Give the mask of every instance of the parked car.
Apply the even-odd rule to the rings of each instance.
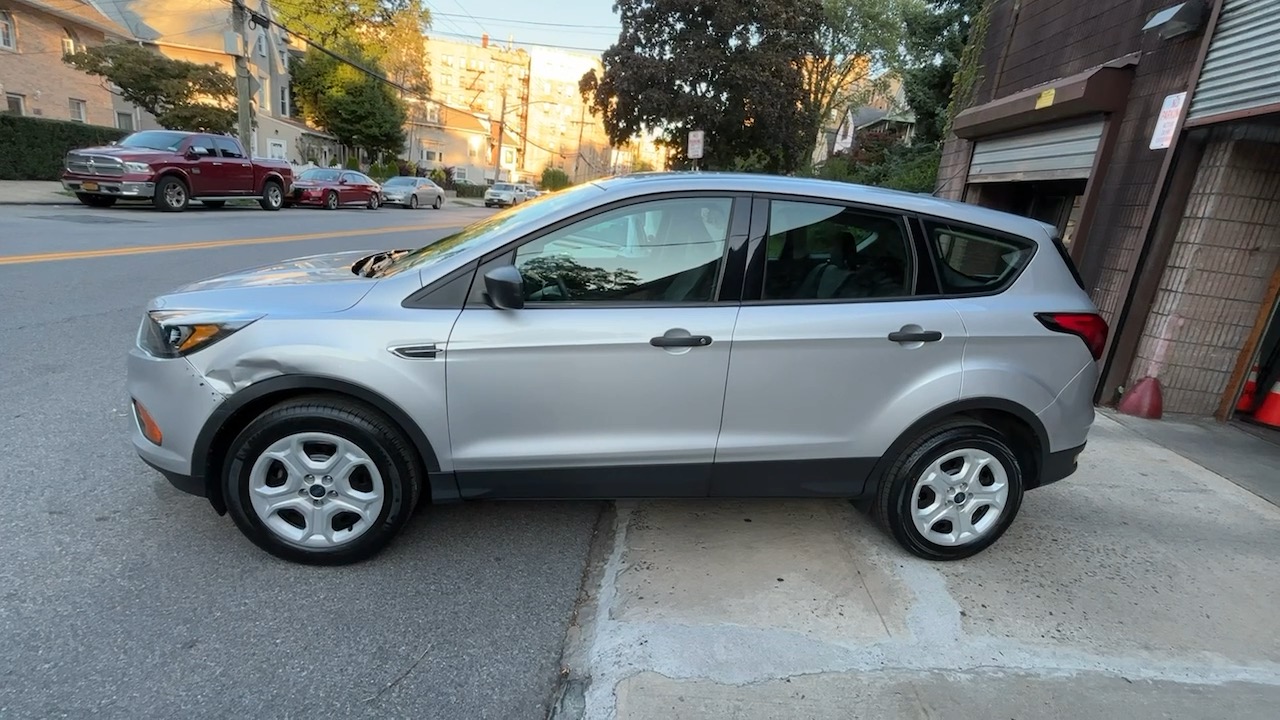
[[[438,210],[444,205],[444,190],[429,178],[409,176],[400,176],[389,179],[382,184],[383,200],[384,204],[394,204],[412,209],[416,209],[421,206],[430,206]]]
[[[293,178],[291,165],[283,160],[252,158],[235,137],[220,135],[162,130],[149,130],[130,134],[114,145],[79,149],[67,153],[61,178],[64,188],[74,193],[81,203],[91,207],[110,207],[120,200],[150,200],[160,211],[184,211],[192,199],[208,207],[217,208],[234,199],[257,198],[262,208],[275,211],[282,207]]]
[[[422,248],[315,255],[203,280],[153,300],[144,314],[127,373],[137,453],[179,488],[206,498],[262,549],[297,562],[338,564],[370,557],[403,529],[417,504],[486,498],[829,497],[858,499],[905,549],[925,559],[948,560],[972,556],[1000,538],[1019,511],[1024,492],[1072,475],[1094,419],[1092,397],[1107,331],[1053,227],[1025,217],[927,196],[818,180],[745,174],[644,174],[586,183],[489,217]]]
[[[343,206],[360,206],[376,210],[381,206],[383,198],[381,185],[362,172],[335,168],[312,168],[301,173],[295,181],[289,200],[290,204],[320,206],[330,210],[335,210]]]
[[[533,199],[539,196],[540,192],[532,185],[528,183],[522,183],[517,186],[523,191],[525,200]]]
[[[509,207],[520,204],[526,200],[525,192],[518,185],[510,183],[496,183],[485,192],[484,201],[486,207],[503,206]]]

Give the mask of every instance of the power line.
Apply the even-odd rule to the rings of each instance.
[[[467,15],[474,20],[483,20],[512,25],[525,25],[546,27],[567,28],[592,29],[619,31],[620,27],[616,26],[561,23],[518,20]],[[433,16],[438,15],[444,17],[465,17],[461,15],[434,11]]]
[[[592,48],[560,45],[516,40],[512,44],[519,45],[586,52],[598,54],[606,51],[600,48]],[[455,37],[470,40],[481,40],[482,38],[478,36],[438,31],[434,31],[433,34],[449,37]]]
[[[486,31],[484,27],[466,8],[459,0],[453,0],[454,4],[481,29],[482,33]]]

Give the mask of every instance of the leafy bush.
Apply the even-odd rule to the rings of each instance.
[[[489,187],[483,185],[463,184],[456,184],[457,198],[482,198]]]
[[[442,168],[436,168],[431,171],[429,176],[431,180],[441,187],[444,187],[446,182],[446,174]]]
[[[571,183],[570,179],[564,171],[556,168],[546,167],[542,173],[540,184],[541,189],[548,191],[554,191],[569,187]]]
[[[360,165],[359,158],[353,155],[346,160],[344,167],[349,170],[360,171]]]
[[[831,156],[816,173],[818,177],[834,180],[915,192],[930,193],[934,190],[940,158],[940,150],[935,143],[904,144],[891,133],[868,132],[859,134],[857,147],[852,154],[841,153]]]
[[[58,180],[68,151],[79,148],[106,145],[111,141],[123,138],[128,133],[116,129],[68,121],[0,114],[0,156],[0,180]]]

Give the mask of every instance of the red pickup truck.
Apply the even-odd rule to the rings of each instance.
[[[80,202],[91,207],[109,207],[121,199],[150,200],[159,210],[174,212],[185,210],[192,199],[214,209],[233,199],[256,198],[263,209],[276,211],[283,206],[292,182],[292,167],[283,160],[251,158],[236,138],[222,135],[161,130],[135,132],[110,146],[74,150],[67,154],[61,180],[66,189],[75,193]]]

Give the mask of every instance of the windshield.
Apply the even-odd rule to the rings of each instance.
[[[476,247],[482,246],[499,237],[514,226],[536,221],[578,201],[582,195],[592,191],[599,192],[599,188],[587,182],[553,195],[545,195],[525,202],[467,226],[455,233],[400,257],[377,272],[373,277],[384,277],[415,268],[424,268]]]
[[[415,178],[409,177],[395,177],[388,180],[383,184],[386,186],[397,186],[404,185],[409,186],[415,184]]]
[[[127,136],[117,144],[122,147],[145,148],[149,149],[175,151],[182,142],[188,137],[187,133],[168,131],[143,131]]]
[[[502,183],[498,183],[493,186],[494,191],[509,191],[513,190],[513,186],[509,184]]]
[[[336,170],[315,168],[303,172],[298,176],[298,180],[313,182],[337,182],[340,173]]]

